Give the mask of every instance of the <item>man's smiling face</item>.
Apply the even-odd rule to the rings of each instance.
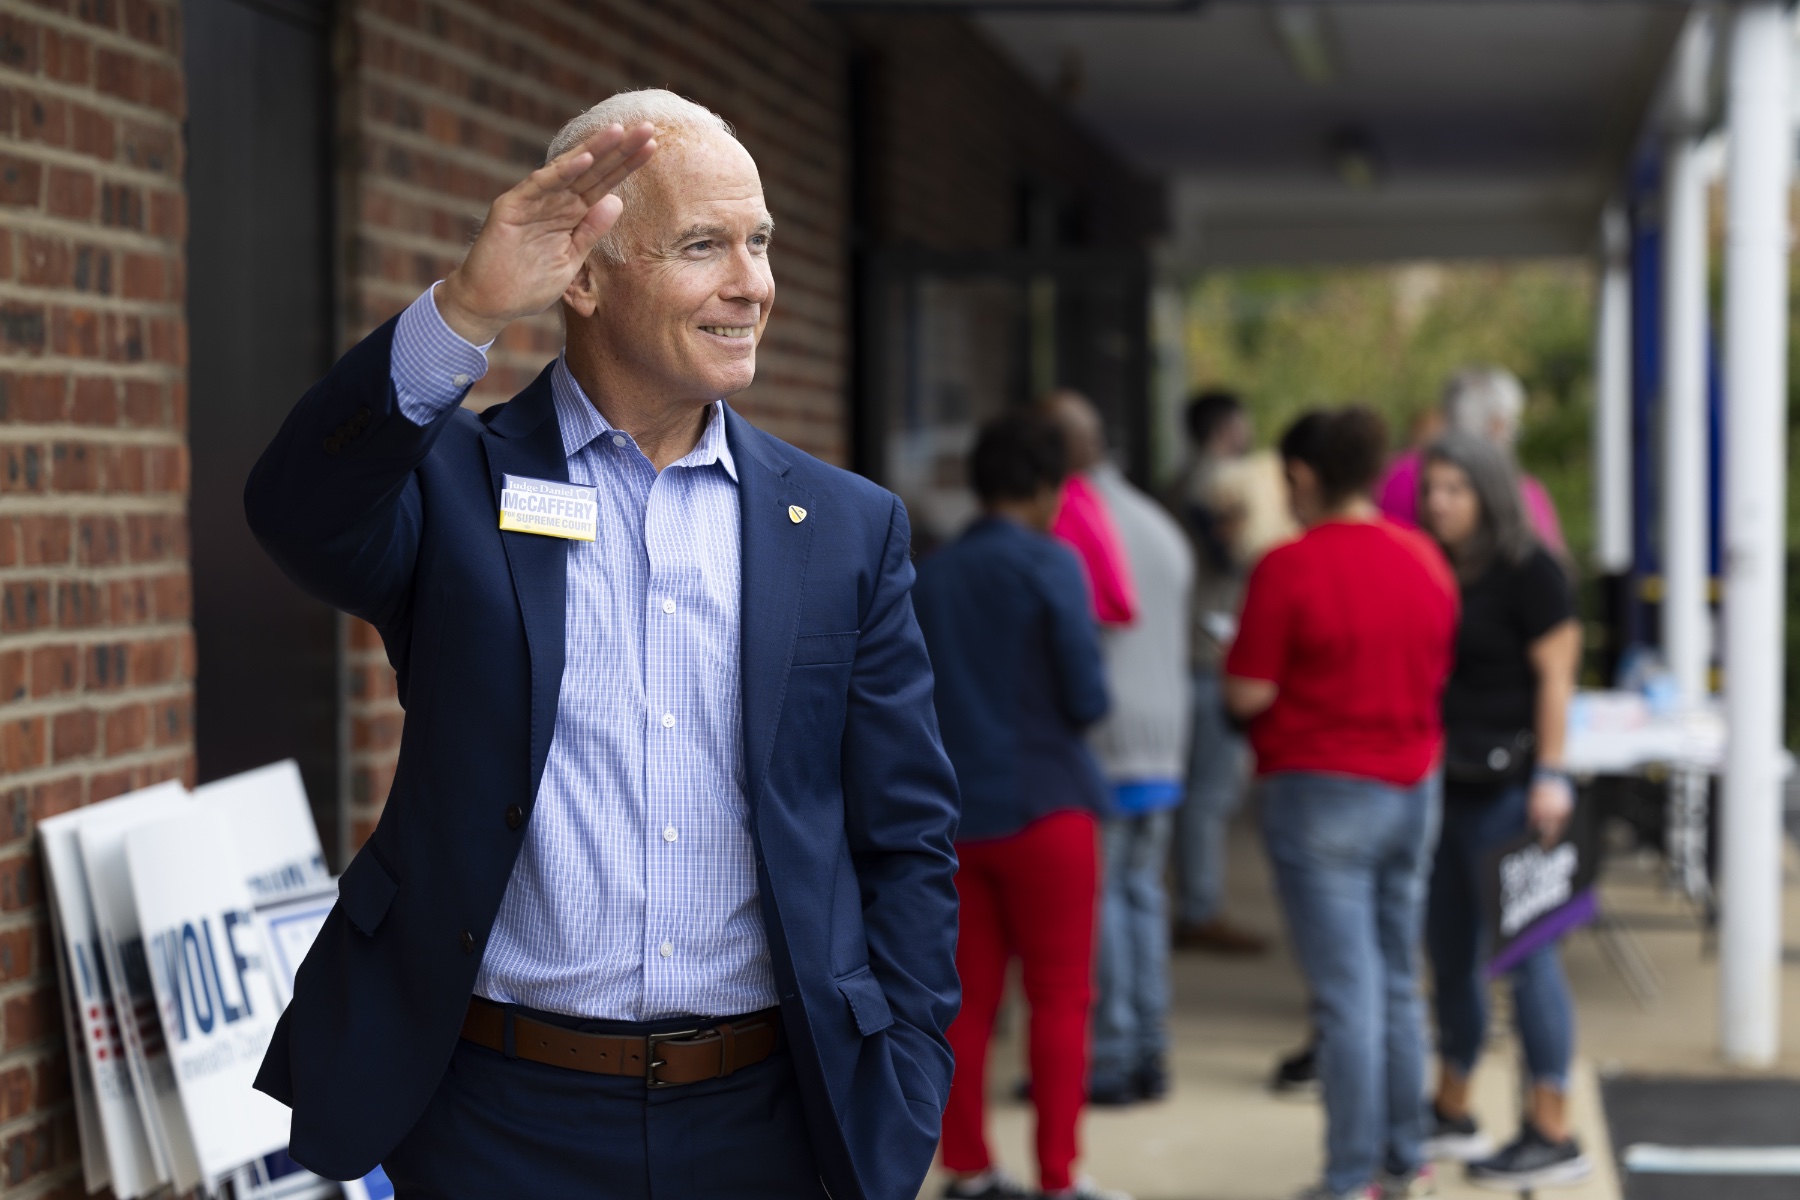
[[[721,133],[695,132],[659,152],[642,176],[642,184],[617,229],[625,260],[614,264],[596,252],[590,264],[596,286],[594,319],[585,323],[591,346],[617,375],[672,402],[717,400],[745,389],[754,379],[756,347],[767,322],[775,291],[768,252],[773,229],[754,162],[740,143]]]

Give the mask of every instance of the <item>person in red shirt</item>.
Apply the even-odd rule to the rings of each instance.
[[[1459,605],[1456,578],[1431,540],[1382,518],[1370,495],[1385,454],[1386,430],[1380,417],[1365,408],[1302,417],[1282,439],[1281,452],[1302,537],[1266,553],[1249,578],[1238,632],[1224,667],[1226,708],[1247,727],[1256,758],[1265,839],[1297,958],[1310,988],[1327,1117],[1324,1181],[1302,1194],[1308,1200],[1361,1196],[1374,1184],[1399,1195],[1424,1171],[1424,1021],[1415,964],[1431,859],[1440,821],[1441,696],[1451,666]]]
[[[1050,532],[1073,548],[1083,569],[1096,619],[1104,626],[1123,627],[1134,623],[1138,612],[1134,581],[1121,537],[1091,474],[1106,458],[1104,427],[1099,413],[1083,394],[1063,388],[1047,396],[1040,407],[1063,433],[1069,454],[1069,473]]]

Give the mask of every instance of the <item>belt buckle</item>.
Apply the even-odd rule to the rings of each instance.
[[[649,1034],[646,1038],[646,1052],[645,1083],[648,1090],[679,1085],[675,1083],[660,1080],[656,1074],[656,1070],[667,1063],[657,1058],[657,1048],[661,1043],[697,1037],[702,1031],[697,1028],[656,1034]]]

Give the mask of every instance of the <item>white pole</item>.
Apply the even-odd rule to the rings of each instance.
[[[1662,650],[1683,704],[1697,703],[1708,693],[1708,455],[1706,342],[1708,305],[1706,179],[1699,146],[1712,44],[1710,20],[1700,15],[1690,20],[1677,49],[1670,96],[1669,129],[1663,186],[1664,216],[1662,467]]]
[[[1602,258],[1596,318],[1594,385],[1594,426],[1596,533],[1596,566],[1601,573],[1615,576],[1630,569],[1633,559],[1632,528],[1629,227],[1620,205],[1612,204],[1604,213],[1602,224]]]
[[[1794,152],[1789,69],[1794,40],[1782,2],[1758,0],[1740,5],[1732,28],[1728,79],[1729,174],[1726,222],[1724,378],[1725,386],[1725,707],[1729,739],[1722,803],[1719,884],[1720,1036],[1722,1055],[1731,1064],[1768,1068],[1777,1060],[1780,1027],[1782,782],[1787,343],[1790,163]]]

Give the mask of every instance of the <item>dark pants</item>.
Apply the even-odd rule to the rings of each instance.
[[[823,1197],[791,1061],[784,1045],[768,1059],[723,1079],[652,1090],[639,1078],[598,1075],[521,1060],[460,1040],[446,1073],[419,1122],[383,1163],[400,1200],[573,1200],[805,1200]],[[640,1025],[592,1021],[575,1026],[584,1030],[643,1033],[692,1028],[692,1020]]]

